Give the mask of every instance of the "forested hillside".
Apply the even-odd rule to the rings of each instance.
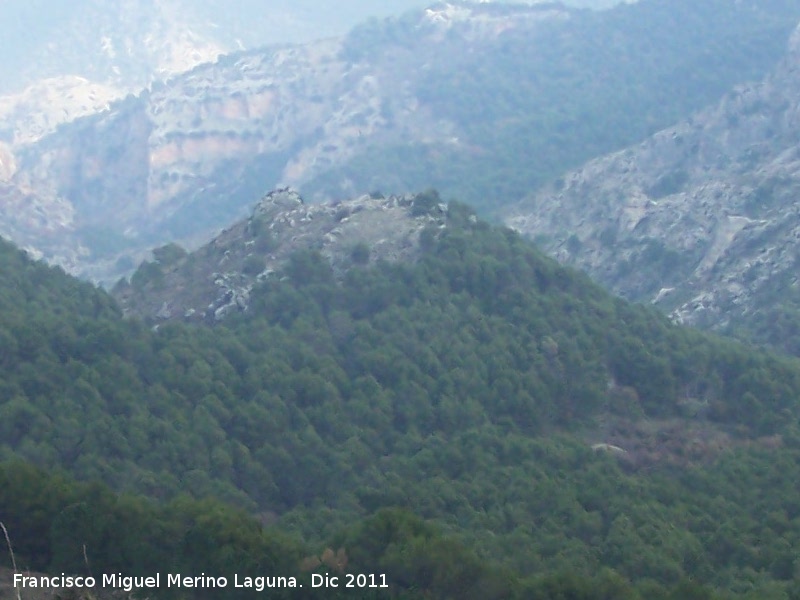
[[[255,288],[247,312],[212,327],[165,324],[156,329],[123,319],[107,294],[29,259],[4,243],[0,276],[0,437],[4,461],[22,460],[149,498],[123,496],[53,480],[6,461],[0,511],[20,552],[34,569],[82,569],[78,531],[96,567],[142,572],[156,568],[232,569],[234,564],[289,572],[301,557],[344,548],[352,568],[388,573],[393,595],[490,598],[606,598],[711,597],[777,597],[796,589],[795,552],[800,536],[799,363],[677,327],[647,308],[626,304],[540,254],[514,233],[482,223],[463,204],[449,204],[446,227],[423,231],[423,254],[416,263],[355,265],[340,279],[313,249],[294,254],[282,271]],[[212,498],[238,507],[254,517],[211,503]]]

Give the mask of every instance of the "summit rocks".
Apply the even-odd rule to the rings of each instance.
[[[235,224],[195,252],[188,254],[172,244],[153,251],[154,260],[143,264],[129,280],[118,283],[113,292],[126,314],[139,316],[153,322],[180,319],[191,321],[218,322],[233,312],[247,310],[251,289],[260,281],[276,275],[294,252],[304,250],[318,251],[332,265],[334,274],[339,277],[348,270],[379,260],[393,261],[413,261],[420,254],[420,235],[427,227],[433,233],[446,226],[445,207],[434,192],[384,197],[376,193],[341,202],[307,205],[294,189],[284,188],[267,193],[256,205],[250,217]]]

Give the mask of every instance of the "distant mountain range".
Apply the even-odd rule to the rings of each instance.
[[[277,0],[266,3],[249,0],[189,2],[185,0],[133,0],[112,4],[95,0],[64,1],[60,0],[9,0],[0,4],[0,39],[4,39],[4,55],[0,65],[0,140],[17,143],[29,142],[50,133],[60,124],[108,109],[110,103],[131,93],[137,94],[152,83],[179,74],[231,52],[281,43],[300,43],[343,34],[356,23],[369,17],[384,17],[426,5],[424,0],[395,0],[377,3],[364,0],[344,0],[335,4],[305,0],[295,1]]]
[[[592,277],[626,298],[658,304],[680,322],[738,333],[800,354],[800,283],[798,279],[800,227],[800,211],[797,200],[800,189],[800,109],[796,100],[800,91],[800,28],[791,39],[786,57],[770,76],[757,84],[738,87],[717,104],[625,150],[589,162],[506,211],[506,223],[536,239],[542,247],[563,262],[585,269]]]
[[[99,113],[44,130],[22,141],[15,126],[0,149],[0,230],[28,252],[0,239],[0,513],[14,568],[0,569],[0,600],[19,566],[27,573],[211,573],[220,578],[264,573],[308,581],[312,573],[378,574],[387,588],[267,590],[270,598],[580,599],[797,598],[800,537],[800,360],[672,323],[654,307],[630,303],[539,251],[519,233],[484,221],[458,194],[524,233],[562,261],[582,267],[617,293],[670,311],[676,320],[733,331],[799,353],[800,301],[797,267],[800,116],[800,5],[792,1],[644,0],[599,14],[547,5],[447,4],[358,27],[345,38],[235,52],[116,101]],[[34,255],[104,281],[125,273],[109,293],[30,257]],[[251,598],[252,589],[181,589],[184,598]],[[25,102],[48,106],[53,87],[47,81],[27,91]],[[71,599],[102,600],[105,594],[73,589]],[[105,88],[98,84],[88,99],[100,101]],[[38,598],[62,597],[44,585]]]
[[[141,87],[161,75],[179,72],[206,60],[213,60],[218,53],[282,43],[304,43],[344,34],[355,25],[370,18],[383,18],[434,4],[429,0],[341,0],[335,4],[318,0],[272,0],[268,3],[252,0],[128,0],[112,4],[97,0],[4,0],[0,5],[0,37],[3,41],[3,59],[0,63],[0,95],[17,92],[46,78],[69,76],[83,77],[95,83],[114,82],[129,90]],[[569,0],[564,4],[579,7],[603,8],[615,5],[621,0]]]
[[[0,149],[6,216],[0,219],[0,233],[77,274],[108,282],[129,271],[151,247],[175,240],[193,248],[236,219],[246,215],[255,198],[278,185],[297,185],[309,201],[357,196],[367,191],[401,192],[437,187],[445,198],[455,196],[489,212],[518,199],[551,178],[589,158],[625,146],[715,100],[737,82],[761,78],[785,50],[785,40],[800,17],[800,7],[776,0],[747,6],[715,0],[702,2],[652,0],[601,12],[568,9],[561,5],[441,4],[394,19],[369,21],[343,38],[234,53],[113,104],[108,111],[63,125],[52,134],[25,143],[19,120],[5,133],[6,145]]]
[[[343,0],[334,4],[310,0],[272,0],[267,3],[250,0],[198,0],[128,0],[113,4],[96,0],[5,0],[0,7],[0,36],[4,41],[5,56],[0,67],[0,93],[9,94],[47,78],[66,76],[83,77],[95,83],[113,83],[124,89],[136,90],[163,76],[184,71],[202,62],[213,60],[221,53],[279,43],[299,43],[343,34],[356,23],[370,17],[383,17],[425,6],[425,0],[388,0],[380,3],[367,0]]]

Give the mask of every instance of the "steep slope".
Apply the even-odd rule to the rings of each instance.
[[[0,140],[17,144],[34,141],[55,130],[57,126],[83,116],[107,110],[110,103],[131,93],[138,93],[152,83],[186,71],[202,63],[212,62],[222,54],[271,44],[307,42],[344,33],[355,24],[369,17],[387,16],[425,5],[424,0],[398,0],[377,3],[364,0],[342,0],[335,5],[307,0],[273,0],[267,4],[250,0],[221,1],[149,0],[130,0],[116,4],[91,0],[64,2],[60,0],[6,0],[0,6],[0,39],[4,40],[3,60],[0,64]]]
[[[614,291],[633,300],[654,302],[680,322],[741,333],[762,342],[769,342],[795,353],[800,352],[798,329],[797,241],[800,236],[800,214],[795,203],[800,175],[797,148],[800,137],[800,113],[796,99],[800,89],[800,29],[792,39],[787,56],[771,75],[759,84],[739,87],[715,106],[628,149],[591,162],[508,210],[505,222],[537,240],[543,248],[563,262],[580,267]]]
[[[761,76],[782,52],[785,37],[800,17],[800,7],[776,0],[756,5],[715,0],[670,2],[651,0],[602,12],[571,10],[559,5],[443,4],[397,19],[368,22],[343,39],[235,54],[119,103],[104,115],[83,119],[36,143],[12,148],[14,171],[7,183],[43,202],[64,201],[73,207],[74,220],[49,238],[62,246],[45,254],[72,272],[108,282],[140,260],[146,247],[176,240],[193,247],[226,224],[245,215],[252,198],[278,185],[298,185],[310,201],[353,196],[368,190],[417,190],[433,186],[489,210],[515,199],[566,168],[637,139],[717,97],[737,81]],[[36,235],[6,226],[1,232],[13,239],[28,239]],[[699,70],[714,77],[692,77]]]

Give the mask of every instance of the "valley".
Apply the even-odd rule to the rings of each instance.
[[[275,46],[231,54],[112,104],[108,111],[79,119],[31,143],[5,146],[7,195],[31,198],[34,206],[68,207],[71,217],[42,223],[35,213],[0,222],[2,234],[74,274],[111,286],[146,257],[150,248],[174,241],[193,249],[245,214],[256,199],[275,187],[296,186],[309,202],[340,200],[375,191],[390,194],[414,193],[433,187],[445,198],[468,202],[488,216],[591,157],[626,146],[717,99],[735,84],[760,79],[785,52],[786,41],[800,16],[791,5],[773,0],[768,4],[739,6],[721,23],[715,16],[723,3],[710,1],[700,4],[633,3],[598,13],[559,5],[445,4],[383,21],[367,21],[343,37],[313,43]],[[693,69],[714,74],[701,85],[689,76]],[[668,18],[673,9],[687,16],[688,22]],[[678,47],[693,48],[693,58],[682,55]]]

